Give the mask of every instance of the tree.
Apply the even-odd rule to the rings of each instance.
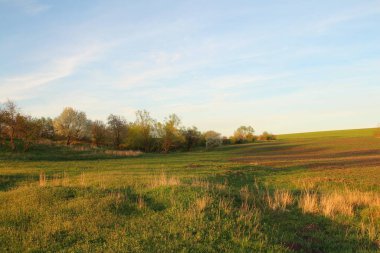
[[[259,136],[259,140],[276,140],[276,136],[272,134],[265,131],[262,133],[263,134]]]
[[[24,116],[20,114],[18,114],[16,118],[17,125],[17,129],[18,137],[22,140],[23,146],[24,151],[28,151],[31,145],[37,141],[38,141],[41,136],[42,125],[40,120],[32,118],[31,116]]]
[[[85,113],[75,110],[70,107],[66,107],[63,111],[53,122],[55,131],[59,134],[66,138],[66,145],[70,145],[73,140],[77,140],[86,137],[88,134],[88,127],[89,129],[87,118]]]
[[[5,121],[5,113],[3,109],[1,103],[0,106],[0,145],[5,145],[5,126],[6,128]]]
[[[138,110],[136,113],[136,120],[134,123],[134,139],[135,145],[147,152],[151,151],[154,140],[154,138],[156,122],[150,115],[148,111],[144,110]]]
[[[127,132],[127,123],[124,117],[116,115],[110,114],[108,118],[108,128],[110,132],[114,148],[119,149],[123,139],[125,136]]]
[[[240,126],[234,133],[232,139],[234,143],[241,143],[252,142],[254,139],[254,129],[250,126]]]
[[[161,126],[162,130],[161,129],[162,137],[162,150],[164,153],[168,153],[171,149],[174,149],[178,147],[183,141],[184,140],[179,129],[179,126],[181,122],[179,117],[175,114],[171,114],[165,121]]]
[[[41,130],[40,137],[42,138],[49,139],[53,139],[54,137],[54,128],[53,121],[51,118],[47,117],[48,118],[43,117],[39,119],[38,118],[39,123],[41,126]]]
[[[211,130],[204,133],[204,137],[206,142],[206,148],[212,148],[220,146],[222,143],[222,141],[221,134]]]
[[[105,144],[107,135],[107,130],[106,126],[103,122],[99,120],[95,120],[95,121],[91,123],[91,130],[92,144],[98,147]]]
[[[7,134],[10,140],[11,149],[15,151],[16,148],[14,140],[16,136],[17,132],[17,117],[20,113],[20,112],[15,102],[8,100],[4,105],[3,113],[2,114],[4,127]]]
[[[199,144],[201,137],[201,132],[194,126],[190,128],[183,128],[181,131],[182,134],[184,138],[185,144],[185,149],[188,151],[192,150],[191,149]]]

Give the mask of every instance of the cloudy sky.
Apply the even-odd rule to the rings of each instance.
[[[156,118],[161,120],[170,113],[178,114],[185,125],[196,125],[202,130],[213,129],[229,136],[239,125],[251,125],[259,132],[266,130],[276,133],[284,133],[334,129],[362,128],[376,126],[380,121],[380,1],[359,0],[313,0],[307,1],[291,0],[187,1],[151,0],[127,1],[67,0],[63,1],[23,0],[0,0],[0,101],[15,100],[24,111],[35,116],[56,116],[67,105],[86,112],[89,118],[105,120],[108,114],[112,113],[124,115],[130,121],[134,120],[134,110],[147,109]]]

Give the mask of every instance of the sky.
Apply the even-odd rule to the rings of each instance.
[[[275,0],[271,1],[251,0],[226,1],[222,0],[197,1],[151,0],[128,1],[72,0],[59,1],[27,0],[0,0],[0,103],[10,99],[16,101],[23,111],[32,115],[56,117],[67,105],[86,112],[90,119],[105,120],[110,113],[122,115],[129,121],[134,121],[136,110],[147,109],[155,119],[162,120],[171,113],[179,115],[184,125],[189,126],[196,125],[201,131],[214,130],[230,136],[239,125],[250,125],[259,133],[266,130],[276,134],[324,130],[375,127],[380,121],[380,1],[360,0],[308,0]]]

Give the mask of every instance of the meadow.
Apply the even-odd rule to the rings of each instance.
[[[27,153],[0,152],[0,251],[5,252],[376,252],[380,251],[380,139],[373,136],[374,129],[363,129],[287,135],[278,136],[278,140],[237,145],[230,145],[210,150],[201,149],[190,152],[178,152],[166,154],[145,154],[135,157],[114,156],[89,150],[80,151],[60,146],[35,146]]]

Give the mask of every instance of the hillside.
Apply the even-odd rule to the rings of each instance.
[[[259,251],[272,252],[377,252],[380,248],[380,139],[374,138],[371,129],[362,129],[286,135],[279,136],[279,140],[249,144],[225,146],[214,150],[165,154],[145,154],[139,157],[116,157],[98,154],[88,151],[76,151],[62,147],[50,148],[42,145],[27,153],[0,153],[0,198],[3,203],[0,208],[0,248],[6,251],[53,251],[102,252],[106,251],[125,252],[179,251],[190,252],[245,252]]]

